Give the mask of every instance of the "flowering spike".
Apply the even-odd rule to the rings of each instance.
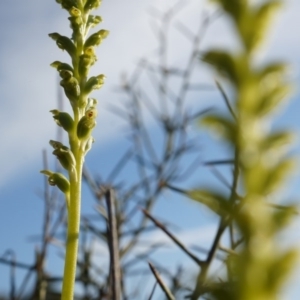
[[[57,44],[59,48],[66,50],[71,57],[71,65],[59,61],[55,61],[50,65],[58,71],[61,78],[60,84],[63,88],[66,95],[70,102],[73,112],[72,116],[67,113],[55,109],[51,111],[54,119],[57,124],[65,129],[68,135],[69,144],[69,148],[56,141],[50,141],[51,146],[54,148],[53,153],[68,172],[69,178],[67,179],[61,174],[45,170],[41,172],[48,176],[49,184],[58,186],[62,191],[66,193],[66,201],[68,209],[68,221],[67,240],[72,242],[66,244],[66,255],[62,288],[61,298],[68,300],[74,299],[74,286],[76,271],[78,243],[78,235],[80,228],[80,216],[81,194],[82,172],[83,164],[86,153],[90,150],[94,140],[91,136],[92,129],[95,127],[96,123],[95,119],[97,115],[96,105],[97,100],[89,98],[89,94],[93,89],[100,88],[104,82],[104,74],[88,79],[88,75],[91,67],[97,60],[95,49],[108,34],[108,30],[99,30],[94,34],[87,38],[90,29],[102,21],[101,16],[94,16],[90,15],[90,11],[96,8],[101,4],[101,0],[56,0],[62,7],[68,11],[69,15],[70,26],[72,30],[71,38],[55,33],[48,34]]]

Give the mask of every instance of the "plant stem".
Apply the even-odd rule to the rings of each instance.
[[[67,236],[66,250],[64,271],[62,293],[62,300],[73,300],[75,282],[77,259],[78,247],[78,243],[80,223],[81,197],[81,188],[82,166],[82,162],[83,156],[81,153],[77,153],[76,158],[77,165],[76,169],[77,173],[77,179],[75,176],[71,176],[70,185],[70,204],[68,213]]]
[[[58,159],[62,165],[69,173],[69,179],[60,173],[55,173],[48,170],[40,171],[47,176],[49,184],[56,185],[65,195],[68,212],[67,227],[67,237],[65,259],[64,273],[62,287],[62,300],[73,300],[76,272],[78,245],[80,226],[81,195],[82,173],[84,157],[90,149],[94,140],[90,133],[96,124],[95,118],[97,117],[96,100],[88,97],[92,90],[98,89],[103,85],[105,76],[102,74],[91,77],[87,87],[87,80],[90,67],[94,64],[97,59],[94,48],[99,45],[104,38],[110,33],[106,30],[100,30],[93,34],[86,40],[88,32],[87,27],[92,28],[102,21],[100,16],[89,15],[90,11],[99,7],[102,2],[98,0],[86,1],[81,0],[75,1],[64,0],[56,2],[61,4],[63,8],[69,12],[70,25],[73,31],[72,39],[57,33],[52,33],[48,35],[56,42],[58,47],[63,50],[66,50],[70,56],[72,61],[72,66],[66,63],[56,61],[50,65],[55,67],[59,73],[62,79],[60,84],[64,89],[66,95],[70,102],[74,114],[73,119],[68,113],[57,110],[52,110],[53,116],[58,125],[68,132],[70,148],[57,141],[50,141],[50,144],[54,149],[53,153]]]

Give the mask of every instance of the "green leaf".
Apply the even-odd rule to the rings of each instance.
[[[259,46],[261,45],[265,38],[266,32],[269,26],[271,17],[273,16],[275,11],[278,7],[280,2],[271,0],[273,1],[266,2],[261,5],[254,5],[246,4],[248,6],[242,16],[238,20],[237,27],[241,39],[245,48],[249,54],[258,49]]]
[[[272,216],[273,220],[273,230],[275,234],[278,232],[291,222],[293,217],[297,214],[297,207],[292,205],[288,205],[290,206],[287,206],[279,208],[274,208],[275,210]]]
[[[276,132],[271,134],[263,140],[261,146],[260,145],[261,152],[270,151],[274,152],[278,151],[284,146],[290,146],[293,140],[295,139],[294,134],[288,131],[278,131]]]
[[[273,290],[275,294],[277,292],[279,288],[284,282],[287,278],[294,266],[299,256],[298,251],[292,249],[283,254],[279,255],[278,256],[273,262],[268,273],[268,284],[267,289],[268,287],[269,292]]]
[[[243,13],[245,10],[247,4],[247,0],[211,0],[211,2],[214,2],[220,4],[224,10],[225,11],[233,18],[236,22],[243,17]]]
[[[248,25],[252,27],[252,38],[251,49],[255,49],[259,47],[258,46],[262,44],[262,43],[265,38],[266,33],[270,25],[271,21],[274,16],[275,12],[277,12],[279,8],[281,5],[281,1],[276,1],[272,0],[270,1],[262,4],[257,10],[254,16],[254,22]]]
[[[237,134],[236,129],[236,125],[233,120],[230,119],[225,116],[219,115],[209,115],[204,117],[200,120],[200,124],[208,127],[214,131],[217,135],[232,143],[236,141]]]
[[[231,55],[231,54],[224,51],[218,50],[212,50],[208,52],[207,52],[203,55],[202,60],[207,63],[212,65],[221,76],[223,76],[228,79],[236,86],[238,86],[240,81],[241,73],[239,64],[234,56]]]
[[[271,81],[275,80],[277,82],[276,78],[282,78],[285,74],[288,68],[287,64],[282,62],[276,62],[278,63],[273,63],[266,66],[265,66],[258,71],[259,80],[260,82],[263,81]]]
[[[261,115],[262,116],[269,113],[273,110],[277,108],[278,104],[285,99],[286,99],[289,94],[291,94],[292,89],[291,85],[287,84],[281,84],[283,85],[278,84],[280,85],[275,86],[271,89],[265,91],[264,95],[262,96],[260,104],[257,109],[257,114]]]
[[[292,170],[294,170],[297,164],[295,159],[293,158],[287,158],[280,161],[275,165],[268,170],[268,175],[264,181],[264,190],[265,194],[268,194],[274,192],[275,190],[280,188],[283,184],[288,176],[290,175]]]
[[[221,216],[223,216],[229,213],[231,213],[231,208],[230,204],[227,200],[223,195],[213,191],[198,189],[193,190],[187,191],[187,196],[192,199],[206,206],[211,210],[217,214]]]

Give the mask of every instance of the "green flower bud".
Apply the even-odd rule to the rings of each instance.
[[[102,18],[99,16],[97,16],[89,15],[87,23],[87,27],[89,28],[93,28],[94,27],[101,22],[102,22]]]
[[[54,61],[54,62],[50,64],[50,66],[56,68],[59,73],[61,71],[64,70],[72,72],[73,75],[74,71],[73,69],[69,64],[60,62],[61,61]]]
[[[101,3],[101,0],[87,0],[85,5],[84,7],[85,11],[92,10],[90,9],[95,9],[99,7]]]
[[[79,66],[79,71],[81,75],[85,77],[88,75],[89,69],[92,65],[96,62],[97,58],[95,54],[94,46],[93,48],[92,46],[84,49],[84,55],[83,53],[80,57]]]
[[[84,49],[84,54],[88,56],[93,57],[95,56],[95,48],[91,46],[92,47],[88,47]]]
[[[57,186],[62,192],[66,194],[69,193],[70,188],[70,184],[68,180],[65,176],[60,173],[54,173],[48,170],[43,170],[39,172],[45,175],[48,176],[48,183],[52,186]]]
[[[77,1],[75,0],[56,0],[57,3],[61,4],[61,5],[64,9],[69,10],[73,7],[75,7],[77,5]]]
[[[54,149],[58,149],[64,146],[61,142],[56,141],[52,140],[50,140],[49,143]]]
[[[101,43],[102,39],[101,35],[97,32],[93,34],[86,40],[86,41],[84,45],[85,48],[92,46],[97,46]]]
[[[102,41],[102,39],[106,38],[108,36],[109,32],[110,31],[105,30],[101,30],[91,35],[86,41],[84,45],[84,48],[87,48],[93,46],[98,46]]]
[[[82,24],[83,24],[83,20],[81,15],[81,11],[75,7],[72,7],[69,11],[69,12],[71,16],[68,18],[70,22],[70,26],[73,30],[73,32],[72,39],[75,40],[77,35],[81,33],[83,29]]]
[[[108,38],[106,37],[109,35],[109,31],[107,30],[106,30],[103,29],[99,31],[100,36],[101,34],[102,39]]]
[[[96,126],[96,122],[95,119],[97,115],[97,110],[95,107],[91,107],[85,112],[85,116],[82,117],[78,124],[77,131],[77,135],[79,139],[83,139],[88,138],[90,134],[92,129]]]
[[[66,95],[71,102],[71,104],[77,101],[80,94],[80,87],[76,78],[72,76],[71,72],[66,70],[62,70],[60,73],[61,77],[63,77],[63,80],[61,80],[60,84],[64,89]]]
[[[74,43],[69,38],[65,36],[61,36],[60,34],[56,33],[52,33],[48,35],[54,40],[55,40],[58,47],[63,50],[66,50],[71,57],[73,57],[75,54],[76,49]]]
[[[72,39],[75,40],[76,36],[82,31],[82,27],[83,21],[81,16],[77,17],[70,17],[68,18],[70,22],[70,26],[73,30]]]
[[[85,115],[89,120],[94,120],[97,116],[98,112],[96,108],[92,106],[93,107],[90,107],[86,110]]]
[[[105,75],[101,74],[101,75],[90,77],[85,86],[84,92],[87,94],[88,94],[94,89],[100,89],[103,85],[106,78]]]
[[[81,16],[81,11],[77,8],[73,6],[70,10],[69,8],[69,12],[72,17],[77,17]]]
[[[64,69],[59,72],[61,78],[65,80],[68,80],[73,77],[73,72],[68,70],[64,70]]]
[[[63,167],[68,171],[72,173],[76,174],[76,161],[74,156],[72,152],[69,148],[65,146],[61,143],[56,141],[50,140],[50,144],[54,149],[53,153],[57,158]]]
[[[83,96],[79,98],[77,104],[78,108],[84,109],[85,107],[86,109],[87,103],[87,98],[84,94]]]
[[[74,122],[72,118],[69,114],[65,112],[61,112],[58,110],[53,110],[49,111],[53,114],[53,117],[58,126],[60,126],[65,130],[68,132],[70,132],[72,129],[74,125]]]

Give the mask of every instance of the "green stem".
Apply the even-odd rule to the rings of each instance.
[[[78,123],[85,111],[77,107],[73,108],[74,116],[74,127],[73,132],[70,133],[69,138],[70,145],[76,161],[76,175],[70,173],[70,199],[68,213],[67,236],[63,282],[61,300],[73,300],[74,296],[74,292],[76,272],[78,249],[80,225],[81,195],[81,189],[82,171],[84,155],[81,150],[81,144],[77,137],[76,131]],[[81,84],[82,78],[80,77],[78,67],[81,55],[83,51],[84,38],[82,35],[78,35],[75,40],[76,48],[76,57],[73,59],[74,75]],[[79,2],[79,9],[83,10],[82,2]],[[86,17],[84,17],[84,21],[86,21]]]
[[[77,173],[77,179],[74,175],[70,179],[70,204],[68,212],[67,237],[64,271],[62,293],[62,300],[73,300],[74,295],[74,291],[77,260],[78,246],[80,223],[81,197],[81,187],[82,167],[83,155],[78,152],[76,156],[76,161],[77,165],[76,169]]]

